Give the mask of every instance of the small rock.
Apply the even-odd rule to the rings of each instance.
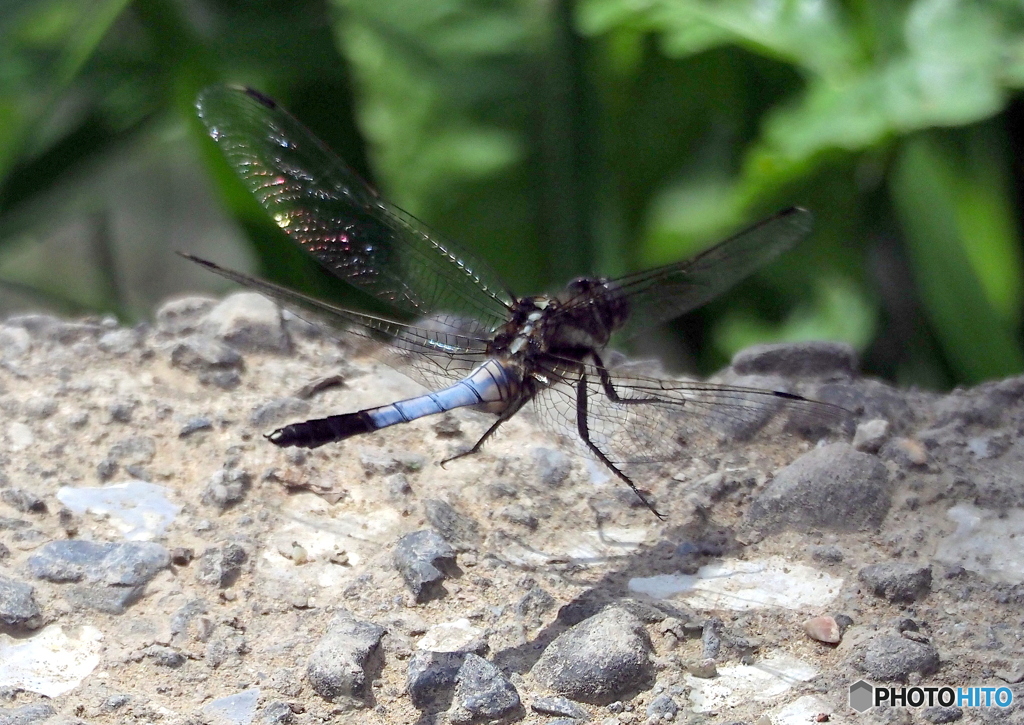
[[[963,716],[963,709],[956,706],[950,706],[946,707],[940,706],[924,707],[920,712],[921,717],[926,721],[932,723],[950,723],[960,720]]]
[[[887,420],[877,418],[862,423],[857,426],[852,445],[858,451],[869,453],[877,453],[889,435],[889,424]]]
[[[396,544],[394,555],[394,564],[418,602],[422,602],[440,595],[443,591],[441,584],[445,577],[454,575],[457,571],[455,563],[456,551],[434,530],[421,530],[402,536]]]
[[[882,634],[871,639],[867,644],[859,663],[862,670],[872,678],[887,681],[905,681],[910,674],[915,672],[925,675],[932,674],[938,670],[940,662],[938,653],[932,644],[917,642],[896,635]]]
[[[25,513],[45,513],[47,509],[46,503],[35,494],[21,488],[6,488],[0,490],[0,501],[20,512]]]
[[[843,562],[844,554],[840,548],[834,545],[816,545],[809,548],[813,560],[825,563],[836,564]]]
[[[201,556],[196,578],[201,583],[226,588],[232,586],[241,574],[243,566],[247,559],[247,553],[243,547],[234,543],[229,543],[222,546],[212,547],[205,550]]]
[[[920,441],[908,438],[898,437],[889,440],[881,447],[878,454],[880,458],[893,461],[906,468],[919,467],[926,465],[929,459],[927,449]]]
[[[179,431],[178,438],[185,438],[198,431],[211,429],[213,427],[211,419],[204,417],[195,417],[188,420]]]
[[[42,420],[51,417],[57,410],[57,402],[51,396],[37,396],[31,397],[23,403],[23,411],[26,416],[33,419]]]
[[[228,369],[237,370],[243,368],[243,360],[240,354],[232,348],[220,341],[203,335],[192,335],[175,344],[170,353],[171,364],[183,370],[195,372],[205,372]]]
[[[652,675],[651,656],[651,643],[642,622],[631,613],[619,607],[609,607],[562,633],[549,645],[533,667],[531,673],[543,686],[573,699],[596,704],[607,704],[647,684]]]
[[[133,604],[141,598],[144,592],[144,586],[125,586],[80,585],[72,587],[64,592],[66,600],[77,608],[89,608],[100,612],[117,615],[122,614]]]
[[[808,636],[815,640],[831,644],[838,644],[841,640],[841,633],[840,626],[832,616],[818,616],[806,620],[803,625],[803,629]]]
[[[175,668],[181,667],[185,663],[186,659],[184,654],[174,648],[161,645],[153,645],[146,647],[142,653],[156,664],[164,667]]]
[[[413,704],[418,709],[423,710],[437,706],[448,707],[458,672],[467,654],[460,653],[416,652],[410,658],[407,673],[407,690]]]
[[[306,676],[314,690],[324,699],[331,700],[340,697],[352,697],[364,700],[369,694],[374,671],[380,667],[379,646],[385,630],[376,624],[356,620],[347,615],[341,615],[332,622],[327,633],[317,645],[307,665]]]
[[[260,712],[256,720],[256,725],[287,725],[294,722],[295,715],[291,707],[287,702],[276,700],[265,705]]]
[[[932,572],[930,566],[893,562],[866,566],[858,572],[858,577],[875,595],[893,602],[907,603],[919,600],[929,594],[932,580]]]
[[[579,720],[588,720],[590,717],[590,712],[581,705],[563,697],[535,697],[531,704],[531,709],[539,713],[557,716],[561,716]]]
[[[143,465],[151,462],[156,452],[156,445],[154,439],[148,436],[134,436],[117,442],[110,447],[106,460],[112,462],[116,462],[125,465]]]
[[[204,504],[216,506],[223,510],[228,508],[242,501],[251,484],[251,476],[243,469],[232,468],[216,471],[211,477],[201,496],[201,500]]]
[[[152,542],[100,543],[81,540],[50,541],[28,559],[28,568],[33,577],[55,582],[71,582],[86,581],[119,586],[134,586],[144,584],[170,563],[170,554],[164,547]]]
[[[559,450],[537,447],[531,452],[538,475],[542,484],[551,487],[559,487],[565,482],[571,472],[572,465],[568,456]]]
[[[13,627],[35,629],[41,624],[41,611],[35,599],[33,587],[28,584],[0,574],[0,622]]]
[[[291,420],[300,419],[307,417],[311,409],[310,403],[295,397],[285,397],[270,402],[257,409],[250,415],[249,422],[254,428],[262,429],[270,426],[284,424]]]
[[[835,443],[812,450],[781,470],[769,484],[754,499],[748,509],[747,521],[757,529],[765,533],[790,528],[801,530],[816,528],[835,530],[853,530],[876,527],[882,523],[891,503],[892,487],[886,467],[877,457],[856,451],[850,444]]]
[[[647,716],[664,720],[674,718],[678,712],[679,708],[675,701],[668,694],[661,694],[652,700],[648,705],[646,709]]]
[[[526,507],[520,504],[512,504],[502,508],[498,513],[499,517],[505,520],[523,527],[531,531],[536,530],[539,524],[537,517]]]
[[[217,304],[217,300],[210,298],[195,296],[191,296],[169,300],[158,308],[155,314],[155,321],[158,331],[170,335],[178,335],[195,332],[201,325],[207,313]]]
[[[703,679],[711,679],[718,676],[717,666],[714,660],[706,659],[700,661],[691,663],[686,668],[689,673],[695,677]]]
[[[710,617],[703,625],[701,638],[702,650],[702,657],[706,660],[716,660],[720,652],[722,644],[722,640],[721,635],[724,628],[724,623],[716,617]]]
[[[10,709],[0,708],[0,724],[5,725],[36,725],[45,721],[57,714],[55,709],[47,702],[24,705]]]
[[[248,351],[288,352],[292,346],[282,323],[280,311],[275,303],[261,294],[243,291],[229,295],[211,309],[206,316],[203,326],[204,331],[227,343],[234,349]]]
[[[102,334],[99,339],[97,344],[100,349],[110,354],[120,356],[126,355],[138,345],[140,340],[140,336],[138,330],[127,328],[117,328],[119,329],[110,330]]]
[[[454,621],[442,623],[430,627],[417,644],[417,649],[438,652],[471,652],[479,654],[487,650],[487,642],[482,629],[472,626],[467,618],[462,618]]]
[[[389,453],[376,449],[362,449],[359,454],[360,462],[367,476],[381,475],[385,476],[397,473],[414,473],[420,471],[426,463],[426,457],[420,454],[407,452]]]
[[[479,546],[481,539],[477,522],[470,517],[457,511],[449,503],[436,499],[424,499],[423,505],[426,518],[438,533],[459,552],[469,551]]]
[[[859,366],[856,351],[846,343],[815,341],[797,343],[758,344],[748,347],[735,354],[731,362],[732,369],[739,375],[778,375],[795,378],[851,378],[856,375]]]
[[[452,705],[448,712],[449,720],[456,725],[472,722],[476,720],[493,720],[502,718],[520,709],[520,700],[517,690],[498,668],[486,660],[470,652],[465,658],[457,673]]]

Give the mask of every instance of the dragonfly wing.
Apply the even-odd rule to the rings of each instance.
[[[774,215],[721,242],[689,260],[628,275],[611,281],[607,293],[627,302],[628,316],[619,332],[627,338],[645,328],[674,318],[705,304],[775,258],[809,233],[813,222],[812,214],[803,208],[792,207]],[[589,296],[582,295],[566,305],[566,314],[573,315],[573,308],[591,304]]]
[[[463,378],[467,373],[487,358],[485,331],[473,320],[438,314],[415,326],[335,306],[279,285],[232,270],[192,255],[181,255],[217,274],[275,299],[304,318],[324,321],[334,331],[373,341],[377,357],[428,388],[443,387]]]
[[[216,85],[203,91],[196,102],[199,116],[237,174],[285,233],[332,273],[416,319],[440,313],[476,318],[492,330],[505,323],[512,296],[490,268],[435,236],[419,221],[380,198],[364,181],[299,122],[271,100],[249,89]]]

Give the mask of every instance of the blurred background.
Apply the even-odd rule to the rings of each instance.
[[[660,354],[674,370],[714,371],[752,342],[827,339],[847,341],[860,351],[866,373],[937,390],[1023,372],[1024,254],[1020,234],[1024,201],[1024,6],[1008,0],[429,0],[2,0],[0,7],[0,314],[45,309],[66,314],[113,313],[127,323],[147,320],[161,299],[187,291],[225,291],[228,285],[172,254],[177,248],[299,286],[303,275],[289,265],[284,238],[231,172],[195,116],[194,97],[208,83],[249,84],[276,98],[390,199],[495,267],[520,294],[556,289],[575,274],[616,274],[682,259],[778,208],[798,203],[815,211],[816,231],[793,251],[713,304],[641,342],[638,352]]]

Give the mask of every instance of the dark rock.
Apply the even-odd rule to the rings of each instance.
[[[15,708],[5,709],[0,707],[0,725],[40,725],[57,714],[55,709],[48,703],[36,703]]]
[[[457,725],[482,720],[493,720],[502,718],[520,709],[520,700],[517,690],[495,665],[474,654],[468,653],[457,673],[452,705],[448,712],[449,721]]]
[[[217,304],[217,300],[210,298],[193,296],[170,300],[159,307],[154,315],[157,331],[171,335],[178,335],[195,332],[203,322],[207,313]]]
[[[591,717],[588,710],[582,706],[564,697],[535,697],[531,704],[531,708],[535,711],[543,714],[566,717],[578,720],[587,720]]]
[[[721,619],[714,617],[710,617],[705,622],[702,629],[701,639],[702,651],[702,658],[706,660],[716,660],[722,648],[722,633],[724,629],[724,624]]]
[[[479,546],[481,539],[477,522],[470,517],[457,511],[449,503],[436,499],[424,499],[423,505],[426,518],[438,533],[459,552],[469,551]]]
[[[3,561],[9,557],[11,553],[9,548],[4,544],[0,541],[0,561]]]
[[[0,501],[23,513],[44,513],[48,510],[45,502],[35,494],[20,488],[6,488],[0,490]]]
[[[417,652],[410,659],[407,672],[407,691],[414,706],[419,710],[433,709],[446,709],[451,701],[458,672],[467,654],[461,653]]]
[[[920,712],[922,719],[931,723],[950,723],[960,720],[963,716],[963,709],[956,706],[950,706],[946,707],[940,706],[924,707]]]
[[[209,311],[203,324],[203,330],[209,334],[228,343],[234,349],[248,351],[288,352],[292,346],[282,323],[280,310],[274,302],[260,294],[253,292],[237,292],[226,297]]]
[[[815,545],[808,548],[813,559],[820,562],[832,564],[837,564],[842,562],[844,558],[844,554],[838,546],[832,545]]]
[[[444,593],[441,584],[445,576],[453,576],[458,572],[455,563],[456,551],[434,530],[421,530],[404,535],[397,543],[394,554],[394,565],[419,603]]]
[[[815,341],[797,343],[756,344],[739,352],[732,358],[731,367],[738,375],[777,375],[795,378],[851,378],[856,375],[859,365],[856,351],[846,343]]]
[[[0,622],[13,627],[34,629],[41,624],[41,611],[35,599],[33,587],[28,584],[0,574]]]
[[[216,471],[211,477],[201,496],[202,503],[219,507],[224,510],[242,501],[251,484],[251,478],[248,472],[243,469],[231,468]]]
[[[74,582],[85,581],[118,586],[135,586],[144,584],[170,563],[170,554],[164,547],[152,542],[99,543],[82,540],[51,541],[28,559],[28,568],[33,577],[55,582]]]
[[[250,415],[249,422],[253,427],[260,429],[276,425],[281,425],[293,420],[307,417],[311,409],[310,403],[295,397],[285,397],[270,402],[260,407]]]
[[[229,369],[236,370],[243,368],[243,360],[240,354],[232,348],[221,341],[202,335],[192,335],[176,343],[172,349],[170,356],[171,364],[183,370],[194,372],[204,372]]]
[[[198,431],[211,429],[213,427],[211,419],[204,417],[195,417],[190,419],[183,425],[178,434],[179,438],[185,438]]]
[[[772,481],[754,498],[747,512],[747,523],[763,532],[794,528],[800,530],[815,528],[835,530],[853,530],[879,527],[889,508],[893,489],[886,467],[877,457],[859,452],[846,443],[835,443],[812,450],[781,470]]]
[[[646,709],[646,713],[649,718],[666,719],[672,720],[678,712],[679,708],[675,701],[668,694],[661,694],[652,700],[648,705]]]
[[[886,681],[905,681],[910,674],[914,672],[926,675],[936,672],[940,664],[938,652],[931,644],[913,641],[902,636],[883,634],[872,638],[867,644],[858,664],[865,673],[876,679]]]
[[[232,586],[241,574],[243,566],[247,559],[247,551],[237,543],[229,543],[222,546],[212,547],[205,550],[201,556],[196,579],[201,583],[226,588]]]
[[[606,704],[647,685],[652,678],[651,643],[642,622],[631,613],[619,607],[609,607],[559,635],[546,649],[531,671],[539,683],[553,691],[576,700],[598,704]]]
[[[256,725],[287,725],[294,722],[295,716],[291,706],[286,702],[277,700],[266,704],[259,713],[255,721]]]
[[[111,446],[107,455],[107,460],[127,465],[138,465],[150,463],[156,454],[156,445],[154,439],[148,436],[135,436],[117,442]]]
[[[542,615],[555,606],[556,602],[554,597],[542,588],[534,583],[515,605],[514,612],[517,617],[524,619],[537,620]]]
[[[875,595],[893,602],[907,603],[919,600],[929,594],[932,580],[932,572],[930,567],[913,564],[893,562],[870,565],[863,568],[858,572],[858,577]]]
[[[133,401],[118,401],[107,405],[107,412],[110,422],[123,423],[123,424],[130,423],[132,419],[136,405]]]
[[[150,659],[156,664],[164,667],[177,668],[181,666],[185,663],[186,659],[185,655],[173,648],[161,645],[150,645],[143,650],[143,654]]]
[[[547,448],[537,447],[531,452],[538,475],[542,484],[549,487],[557,487],[562,485],[566,480],[571,472],[572,465],[568,456],[561,451]]]
[[[215,387],[224,390],[232,390],[238,387],[241,382],[241,377],[237,370],[212,370],[200,372],[197,377],[201,384]]]
[[[385,630],[376,624],[356,620],[344,614],[336,618],[331,624],[327,632],[317,645],[307,665],[306,676],[315,692],[327,701],[340,697],[350,697],[365,699],[369,694],[374,671],[380,668],[379,645]]]
[[[80,608],[88,608],[105,613],[118,615],[124,613],[129,607],[140,599],[144,592],[144,586],[113,586],[91,585],[79,585],[70,588],[64,592],[66,599],[73,605]]]

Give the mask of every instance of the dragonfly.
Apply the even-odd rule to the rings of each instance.
[[[430,390],[426,394],[362,410],[285,425],[266,436],[275,446],[313,448],[462,407],[480,408],[497,416],[473,446],[441,463],[478,452],[502,425],[530,403],[542,424],[562,435],[576,435],[586,451],[629,487],[656,516],[663,517],[627,470],[635,465],[672,461],[700,451],[715,421],[756,431],[774,416],[787,413],[831,427],[844,410],[790,392],[638,374],[630,365],[612,365],[605,350],[614,335],[628,336],[703,305],[808,235],[813,215],[799,207],[785,209],[688,260],[615,278],[580,276],[555,295],[516,296],[489,267],[381,197],[304,126],[273,100],[250,88],[217,86],[204,90],[195,101],[199,117],[234,171],[286,235],[331,274],[371,295],[386,306],[387,315],[345,308],[187,254],[182,255],[215,273],[326,320],[340,331],[374,340],[386,361]]]

